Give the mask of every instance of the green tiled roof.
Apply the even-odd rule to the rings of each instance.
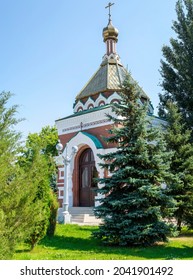
[[[122,65],[117,64],[113,63],[115,64],[105,63],[107,64],[102,64],[100,67],[76,97],[76,100],[79,100],[85,97],[88,97],[94,95],[94,94],[103,92],[109,90],[118,90],[120,89],[120,85],[122,81],[124,73],[125,74],[126,74],[125,70]]]
[[[82,111],[75,113],[73,113],[73,114],[63,118],[58,119],[55,121],[59,121],[75,117],[86,114],[101,110],[103,110],[110,107],[112,105],[108,104],[103,106],[98,107],[90,108],[92,109]]]
[[[125,78],[128,73],[121,63],[120,63],[115,59],[107,59],[106,61],[102,63],[100,67],[91,78],[76,97],[76,101],[77,101],[83,98],[95,95],[95,94],[104,92],[109,91],[119,91],[122,84]],[[142,96],[145,96],[147,99],[147,96],[143,90],[139,87]]]

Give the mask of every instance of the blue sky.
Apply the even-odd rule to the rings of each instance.
[[[105,7],[109,0],[83,0],[79,1],[55,0],[0,0],[0,9],[1,13],[0,22],[0,61],[1,65],[0,80],[0,91],[10,91],[15,94],[10,103],[19,105],[18,117],[26,118],[18,127],[25,137],[29,133],[39,132],[46,125],[54,125],[56,119],[64,117],[73,112],[73,105],[76,96],[85,84],[99,67],[106,49],[102,36],[102,29],[108,24],[108,11]],[[115,4],[112,9],[112,20],[114,25],[119,31],[119,40],[117,46],[117,51],[121,58],[122,63],[130,70],[133,77],[150,97],[156,113],[159,101],[158,94],[161,90],[159,86],[160,78],[159,72],[162,55],[161,49],[164,44],[168,45],[170,37],[176,37],[171,28],[172,22],[176,18],[175,5],[177,0],[113,0]]]

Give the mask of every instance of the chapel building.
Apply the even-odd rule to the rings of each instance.
[[[96,188],[100,188],[100,185],[96,186],[94,178],[108,176],[107,170],[101,169],[99,165],[101,161],[97,154],[105,154],[115,150],[116,146],[112,144],[107,144],[103,138],[108,136],[108,130],[112,127],[113,123],[108,119],[107,115],[112,114],[111,107],[111,103],[120,102],[120,89],[125,77],[128,73],[121,61],[116,49],[118,38],[118,30],[113,25],[110,16],[108,24],[103,30],[103,39],[106,45],[106,52],[98,69],[75,98],[72,115],[56,120],[56,125],[58,132],[59,139],[64,146],[68,143],[68,151],[70,152],[73,146],[78,146],[78,151],[71,161],[69,172],[65,177],[68,181],[69,207],[92,207],[97,205],[97,198]],[[64,173],[64,167],[60,165],[58,176],[58,196],[60,207],[62,207],[63,195]],[[148,97],[141,87],[139,87],[140,97],[140,102],[149,101],[149,114],[152,118],[152,122],[156,125],[159,119],[153,116],[153,107]]]

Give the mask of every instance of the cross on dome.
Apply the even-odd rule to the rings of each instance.
[[[115,4],[110,2],[109,3],[105,8],[105,9],[108,8],[109,8],[109,23],[111,20],[111,6],[113,6]]]
[[[111,16],[111,7],[115,4],[110,2],[109,3],[105,8],[109,8],[109,21],[107,27],[106,26],[103,30],[103,34],[104,42],[106,42],[107,48],[107,52],[105,53],[109,56],[111,54],[116,54],[116,44],[118,40],[118,32],[117,28],[114,27],[112,23]]]

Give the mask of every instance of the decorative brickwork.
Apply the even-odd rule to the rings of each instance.
[[[61,174],[62,167],[60,167],[58,181],[59,203],[62,208],[62,196],[64,179],[68,179],[69,206],[81,206],[79,193],[80,181],[80,170],[79,170],[81,155],[88,148],[92,150],[96,167],[96,171],[99,177],[109,176],[108,170],[101,169],[100,165],[101,161],[97,154],[103,154],[114,151],[116,148],[116,144],[107,144],[105,138],[109,136],[109,130],[112,128],[113,122],[108,120],[107,114],[113,115],[111,104],[115,102],[120,102],[121,98],[120,92],[122,83],[123,83],[128,72],[121,62],[119,56],[116,51],[116,44],[118,40],[118,31],[112,24],[112,22],[109,17],[109,23],[103,30],[103,37],[106,44],[106,53],[103,57],[102,63],[98,69],[76,97],[73,108],[74,112],[72,115],[56,121],[56,124],[60,141],[65,146],[68,142],[68,152],[71,152],[73,146],[78,146],[78,151],[76,155],[71,161],[69,174],[64,174],[64,178]],[[138,87],[139,92],[142,100],[149,100],[146,94],[141,87]],[[153,108],[151,104],[150,105],[149,113],[153,113]],[[98,185],[98,189],[103,186]],[[98,201],[94,203],[97,205]],[[62,152],[65,154],[65,150]]]

